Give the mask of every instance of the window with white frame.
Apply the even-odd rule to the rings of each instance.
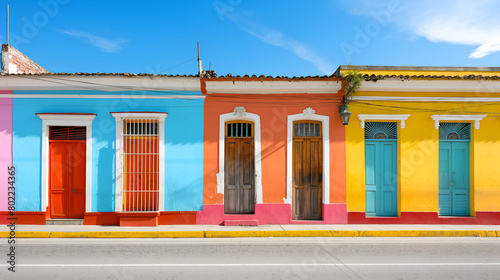
[[[162,170],[164,165],[163,160],[164,119],[167,113],[153,113],[149,114],[141,113],[112,113],[116,119],[117,125],[117,152],[116,207],[117,211],[130,212],[141,212],[160,211],[163,207],[163,189],[164,183]]]

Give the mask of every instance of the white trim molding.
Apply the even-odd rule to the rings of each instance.
[[[122,156],[123,152],[123,145],[122,141],[123,129],[122,120],[125,118],[156,118],[158,121],[158,130],[159,134],[158,141],[159,149],[158,147],[159,157],[159,187],[158,185],[159,193],[159,207],[158,211],[163,211],[164,209],[165,166],[165,154],[164,150],[165,128],[165,119],[169,113],[158,113],[150,112],[152,113],[142,112],[111,112],[112,116],[115,118],[116,124],[116,140],[115,155],[116,159],[115,196],[115,212],[122,212],[123,194],[123,160]]]
[[[208,94],[218,93],[223,94],[227,93],[234,94],[295,94],[299,93],[318,94],[328,94],[337,93],[341,88],[341,81],[322,81],[300,80],[294,80],[278,81],[274,80],[270,81],[264,81],[233,80],[229,79],[225,81],[218,80],[210,81],[206,81],[206,89]]]
[[[467,122],[470,121],[474,121],[474,125],[475,129],[479,129],[480,127],[480,120],[481,120],[488,115],[432,115],[431,117],[435,122],[435,129],[439,129],[440,120],[441,121],[463,121]]]
[[[54,113],[40,113],[36,115],[42,120],[42,154],[41,163],[42,167],[41,180],[41,212],[48,208],[49,196],[49,127],[52,126],[86,126],[86,152],[85,191],[85,212],[91,212],[92,176],[92,122],[96,116],[96,114]]]
[[[405,128],[405,120],[406,120],[412,115],[410,114],[358,114],[357,116],[361,121],[361,128],[364,129],[365,127],[365,121],[368,120],[378,120],[376,121],[383,120],[387,120],[400,121],[400,126],[402,129]]]
[[[217,193],[224,194],[225,176],[224,177],[225,159],[225,125],[227,121],[242,120],[250,121],[254,123],[254,156],[255,164],[254,162],[255,176],[255,203],[263,203],[262,186],[261,152],[261,133],[260,116],[256,114],[246,112],[245,107],[235,107],[233,112],[220,115],[219,120],[219,173],[216,174],[217,178]]]
[[[160,92],[167,94],[173,91],[177,91],[181,94],[190,92],[198,95],[201,90],[201,86],[199,77],[180,77],[149,75],[131,75],[128,77],[124,75],[102,74],[93,75],[57,74],[48,74],[44,75],[3,75],[0,81],[0,87],[3,90],[12,90],[16,91],[25,90],[32,90],[36,91],[45,90],[86,90],[107,91],[111,92],[116,91],[138,91],[146,93],[152,91]]]
[[[357,101],[392,101],[415,102],[500,102],[500,97],[426,97],[404,96],[352,96],[350,100]]]
[[[500,83],[495,80],[433,80],[417,79],[403,80],[399,78],[389,78],[375,81],[364,81],[358,92],[433,92],[433,93],[437,92],[441,93],[446,92],[450,92],[493,93],[500,91]],[[356,95],[353,100],[358,97]]]
[[[329,135],[329,116],[319,115],[315,114],[315,111],[309,107],[303,110],[303,113],[291,115],[288,115],[287,126],[287,168],[286,174],[287,178],[286,185],[287,185],[286,194],[286,198],[284,199],[284,203],[292,204],[293,184],[292,182],[293,178],[293,152],[293,122],[301,120],[314,120],[322,122],[322,131],[323,139],[322,137],[323,153],[322,157],[323,159],[323,167],[322,186],[323,190],[322,194],[323,198],[323,204],[330,204],[330,155],[329,146],[330,142]]]
[[[128,95],[118,94],[114,95],[110,94],[106,95],[88,94],[1,94],[0,98],[64,98],[87,99],[189,99],[205,99],[205,96],[195,95],[152,95],[132,94]]]

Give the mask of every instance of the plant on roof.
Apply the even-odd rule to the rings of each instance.
[[[358,91],[361,86],[362,82],[362,78],[357,70],[358,69],[353,69],[349,71],[344,75],[344,79],[348,82],[347,83],[344,89],[344,99],[345,99],[353,95]]]

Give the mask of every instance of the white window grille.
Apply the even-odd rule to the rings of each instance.
[[[158,195],[159,191],[158,184],[159,165],[158,138],[158,121],[154,118],[126,118],[122,120],[123,122],[123,175],[123,211],[158,211]]]
[[[164,179],[163,169],[164,165],[163,160],[163,137],[164,117],[166,117],[166,113],[161,114],[157,113],[146,114],[142,113],[112,113],[117,122],[117,157],[116,202],[115,207],[117,211],[130,212],[143,212],[160,211],[163,207],[163,193]]]

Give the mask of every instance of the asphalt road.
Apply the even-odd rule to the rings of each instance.
[[[10,249],[6,239],[0,240],[0,252],[4,260],[0,265],[0,279],[257,279],[261,280],[266,279],[500,279],[500,238],[386,238],[243,238],[221,239],[16,239],[15,255],[16,259],[15,272],[9,271],[8,256]]]

